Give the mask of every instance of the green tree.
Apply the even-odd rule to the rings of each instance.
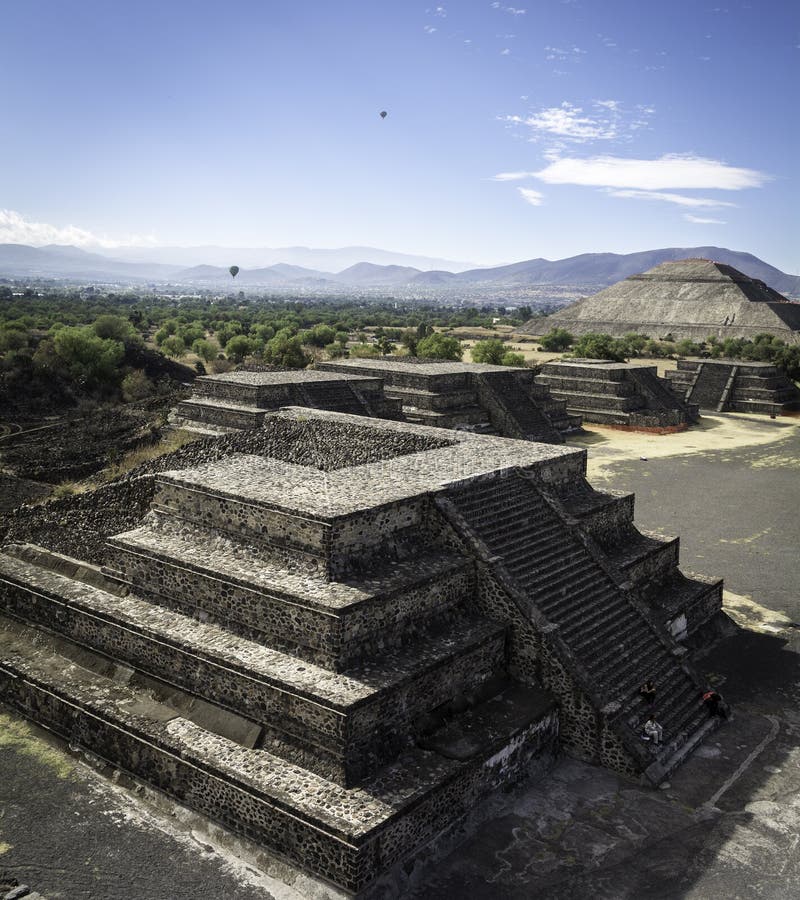
[[[293,335],[289,327],[278,331],[271,340],[267,342],[264,351],[264,359],[268,364],[290,368],[304,368],[310,363],[311,359],[303,348],[302,341],[299,335]]]
[[[100,338],[91,326],[80,327],[66,326],[58,331],[53,338],[53,349],[56,355],[66,367],[72,377],[81,383],[90,387],[106,384],[118,384],[121,375],[118,367],[124,358],[125,350],[121,341]]]
[[[181,326],[177,329],[176,334],[184,343],[188,347],[192,346],[194,342],[205,338],[205,330],[200,322],[195,321]]]
[[[435,332],[420,340],[417,347],[417,357],[461,361],[463,351],[458,339]]]
[[[525,359],[523,354],[508,351],[504,354],[501,360],[501,365],[508,366],[521,367],[525,365]]]
[[[675,352],[680,356],[699,356],[702,352],[703,348],[701,344],[697,344],[689,339],[682,339],[676,343]]]
[[[194,341],[192,345],[192,351],[204,361],[209,362],[217,358],[220,351],[220,347],[215,341],[203,338]]]
[[[573,347],[572,356],[577,358],[602,359],[617,361],[625,361],[625,348],[623,344],[608,334],[588,333],[579,337]]]
[[[105,339],[117,340],[128,346],[141,343],[141,339],[128,319],[115,315],[108,314],[99,316],[95,321],[93,327],[98,337]]]
[[[186,347],[182,339],[174,333],[162,341],[160,348],[165,355],[175,358],[179,358],[186,354]]]
[[[472,347],[472,360],[477,363],[500,365],[506,352],[505,346],[501,340],[497,338],[492,338],[488,339],[480,340]]]
[[[254,343],[251,339],[244,335],[236,335],[229,340],[225,345],[225,353],[228,358],[237,363],[241,363],[245,357],[251,354],[254,348]]]
[[[309,330],[302,333],[303,343],[318,347],[324,347],[329,344],[334,342],[336,334],[333,328],[325,324],[318,324]]]
[[[639,357],[648,343],[648,336],[632,332],[623,335],[620,340],[625,350],[626,357]]]
[[[410,356],[416,356],[419,339],[414,329],[407,329],[402,333],[401,344],[407,349]]]
[[[392,342],[386,334],[381,334],[377,340],[376,345],[381,355],[389,355],[396,349],[396,345]]]
[[[562,352],[568,349],[574,342],[575,338],[570,332],[563,328],[557,327],[552,329],[541,338],[540,342],[542,349],[548,352]]]

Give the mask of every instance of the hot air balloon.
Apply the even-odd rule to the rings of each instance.
[[[380,117],[383,119],[385,119],[388,114],[387,111],[384,110],[380,112]]]
[[[233,265],[229,268],[229,272],[232,277],[235,278],[237,274],[238,274],[240,270],[238,266],[234,265]]]

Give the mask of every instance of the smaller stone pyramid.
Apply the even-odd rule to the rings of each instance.
[[[657,338],[704,340],[710,336],[751,338],[760,333],[769,333],[790,344],[800,343],[800,303],[793,303],[761,281],[749,277],[731,266],[705,259],[685,259],[665,262],[641,274],[637,274],[557,312],[543,320],[534,320],[537,334],[559,326],[577,335],[595,332],[621,336],[632,331]]]

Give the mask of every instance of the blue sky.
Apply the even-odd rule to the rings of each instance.
[[[670,0],[517,0],[519,7],[496,2],[448,2],[440,6],[396,0],[304,2],[169,0],[28,0],[3,6],[4,85],[0,95],[0,241],[121,244],[333,247],[358,244],[485,263],[603,251],[626,252],[664,246],[718,245],[754,253],[786,271],[800,273],[798,65],[800,58],[800,5],[788,0]]]

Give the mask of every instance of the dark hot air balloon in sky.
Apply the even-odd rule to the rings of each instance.
[[[385,119],[388,114],[387,111],[384,110],[380,112],[380,117],[383,119]]]
[[[237,274],[238,274],[240,270],[238,266],[234,265],[233,265],[229,268],[229,272],[232,277],[235,278]]]

